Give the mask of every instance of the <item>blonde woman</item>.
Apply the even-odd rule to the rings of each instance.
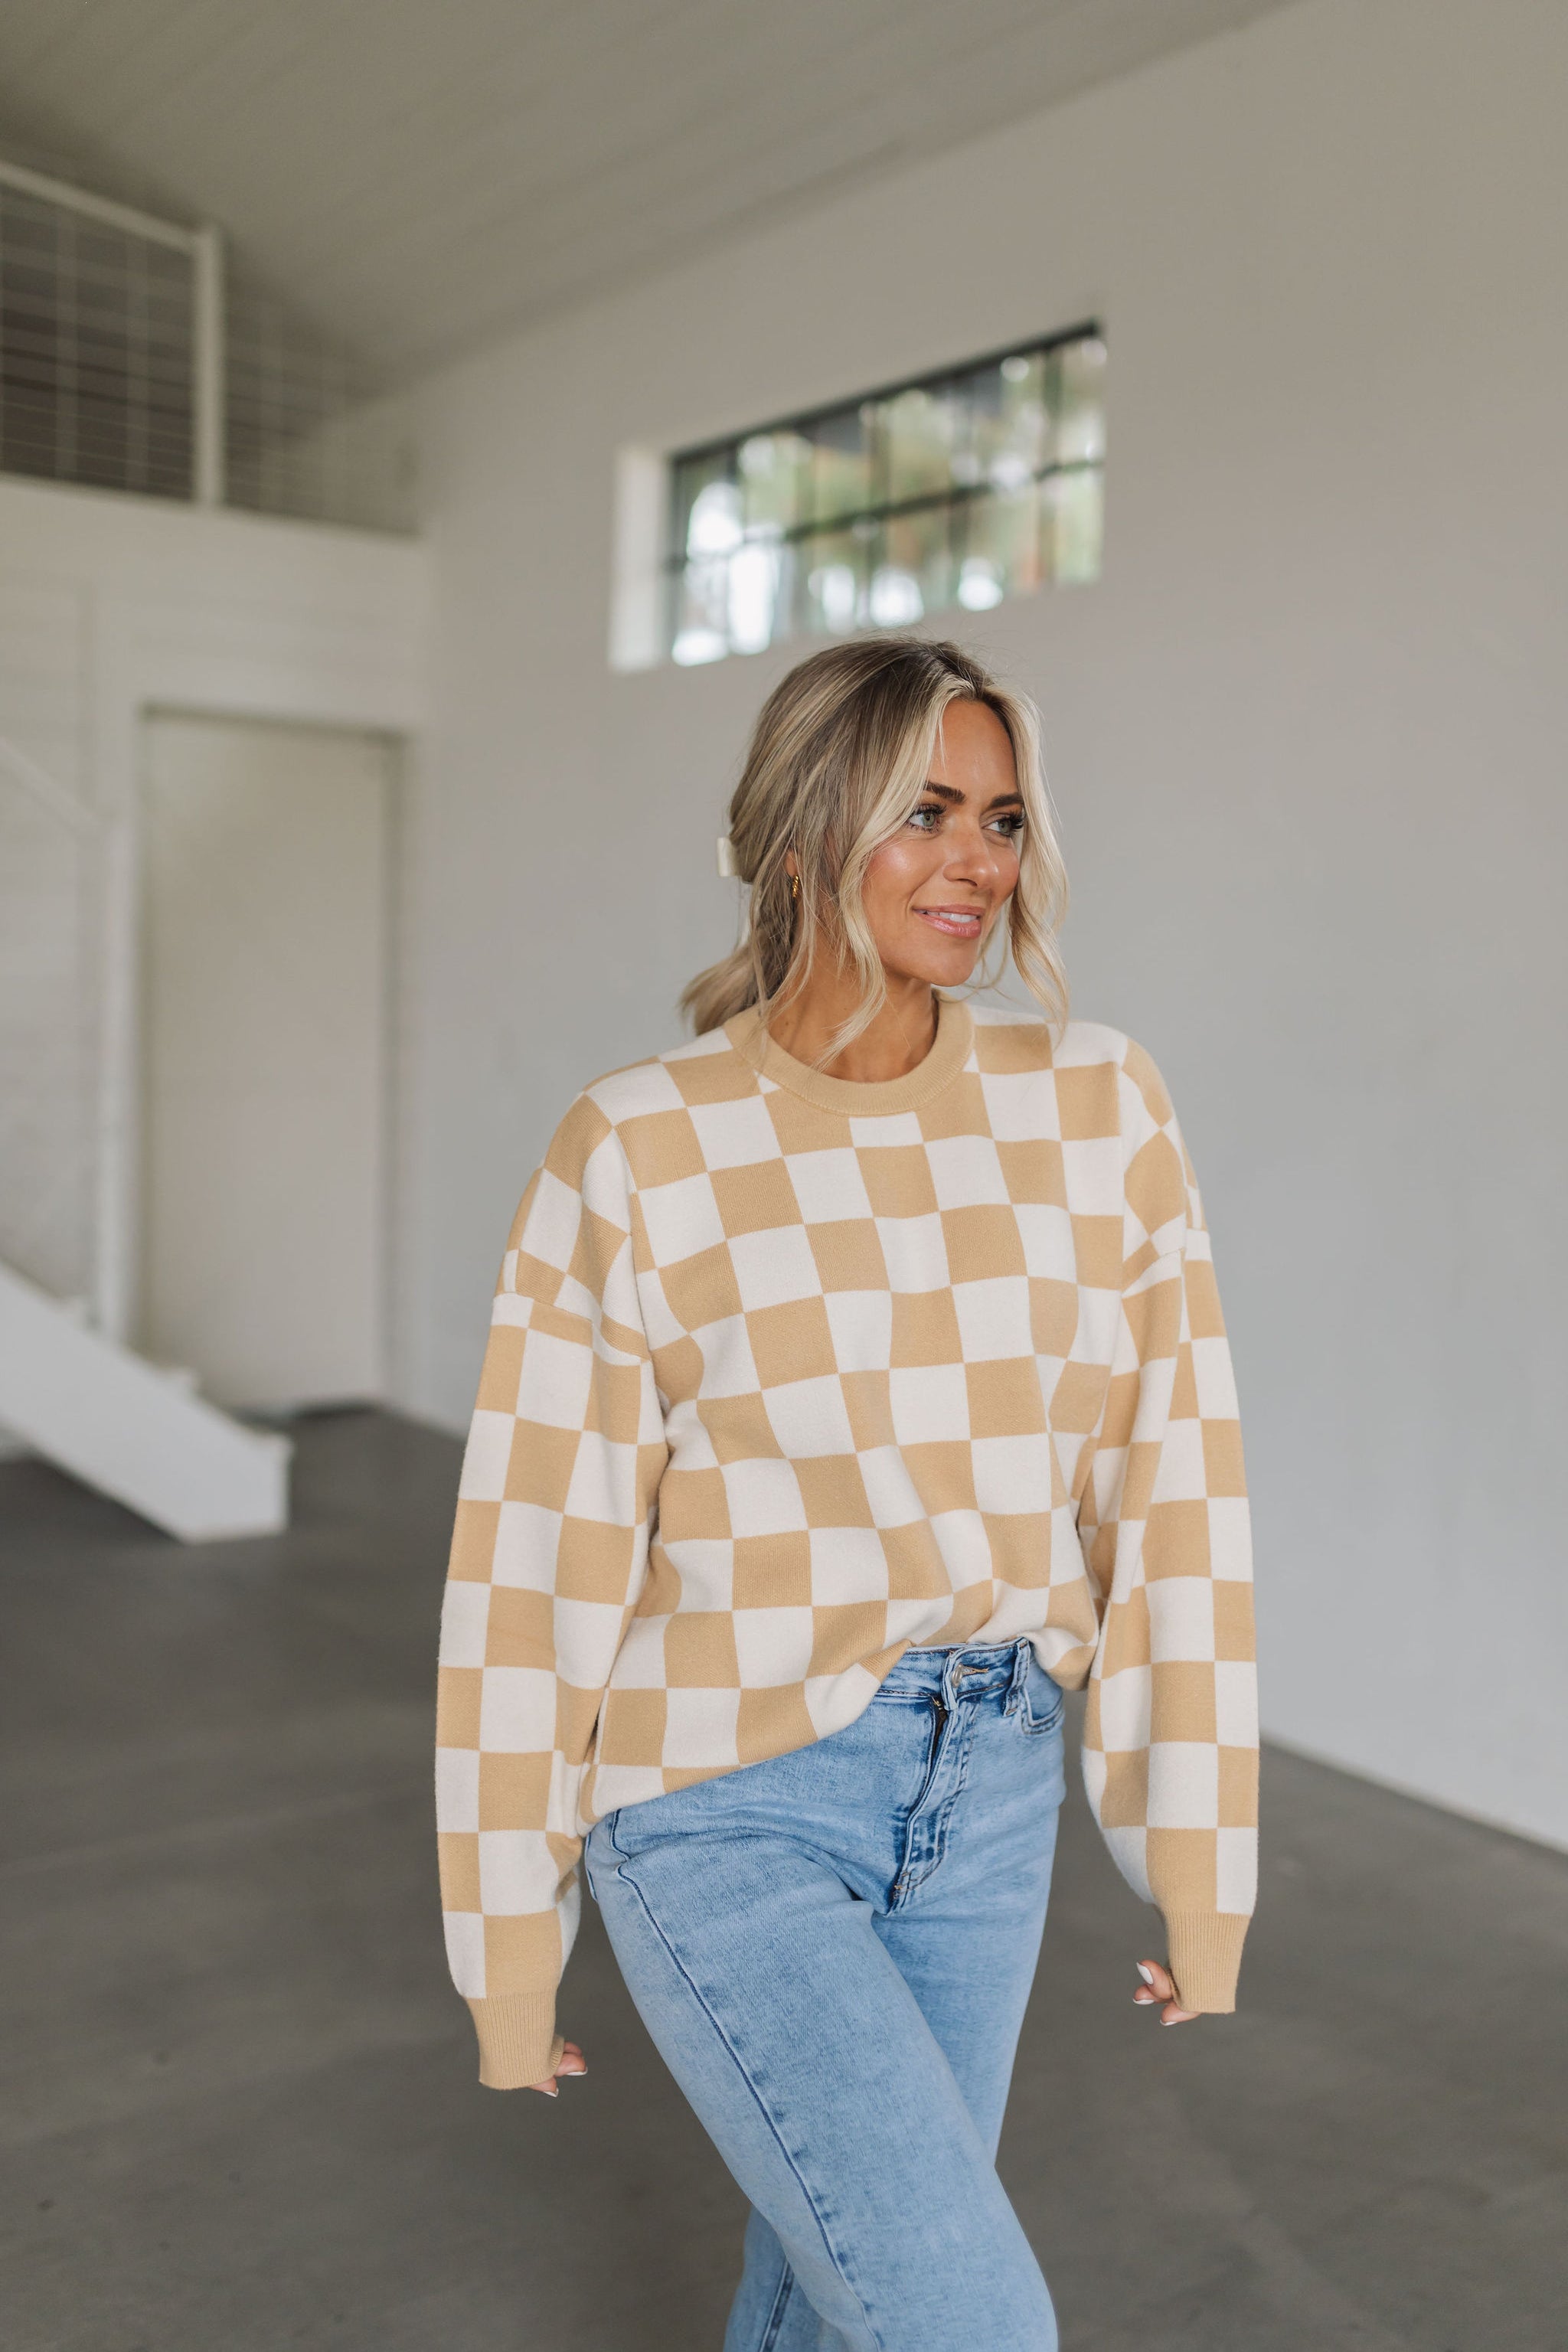
[[[505,1256],[463,1478],[444,1621],[438,1773],[448,1951],[477,2024],[484,2083],[549,2093],[586,2062],[555,2030],[555,1986],[577,1922],[579,1862],[647,2027],[752,2207],[725,2351],[1047,2352],[1058,2341],[1047,2287],[993,2163],[1045,1916],[1063,1779],[1062,1694],[1088,1685],[1083,1758],[1089,1800],[1116,1863],[1163,1916],[1167,1958],[1142,1957],[1132,1998],[1171,2024],[1230,2008],[1253,1894],[1256,1769],[1247,1521],[1230,1370],[1198,1195],[1168,1097],[1150,1057],[1115,1031],[1066,1021],[1055,934],[1064,891],[1030,708],[954,646],[884,636],[832,647],[800,664],[767,699],[730,814],[733,864],[750,890],[743,943],[686,992],[697,1040],[590,1085],[566,1116],[523,1200]],[[965,1003],[988,949],[1006,950],[1038,1013]]]

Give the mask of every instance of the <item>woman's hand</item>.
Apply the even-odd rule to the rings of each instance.
[[[529,2087],[552,2097],[558,2096],[558,2084],[560,2077],[584,2074],[587,2071],[585,2059],[579,2046],[568,2040],[565,2044],[553,2075]]]
[[[1175,1998],[1176,1988],[1167,1969],[1156,1961],[1145,1960],[1138,1963],[1138,1972],[1143,1982],[1132,1996],[1135,2004],[1142,2006],[1161,2005],[1161,2023],[1167,2026],[1191,2021],[1200,2013],[1187,2011],[1179,2006]]]

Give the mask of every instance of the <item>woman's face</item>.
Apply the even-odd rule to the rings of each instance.
[[[986,705],[967,698],[948,704],[921,801],[899,834],[874,852],[863,885],[863,906],[883,967],[889,977],[944,987],[964,984],[975,967],[987,936],[1016,887],[1024,814],[1010,738],[997,715]]]

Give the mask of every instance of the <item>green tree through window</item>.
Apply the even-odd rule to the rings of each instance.
[[[762,649],[787,636],[905,625],[954,606],[978,611],[1054,581],[1089,581],[1100,575],[1103,510],[1105,344],[1097,329],[1085,327],[679,454],[673,459],[668,645],[675,661],[689,665]]]

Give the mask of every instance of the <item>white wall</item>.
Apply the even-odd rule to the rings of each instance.
[[[426,551],[411,541],[9,479],[0,480],[0,1255],[54,1292],[88,1297],[108,1328],[123,1332],[134,1288],[138,758],[142,714],[160,708],[416,733],[424,722],[427,616]],[[37,797],[51,786],[58,803],[86,820],[74,830]]]
[[[1563,746],[1568,682],[1559,646],[1568,555],[1561,130],[1568,100],[1568,13],[1547,0],[1303,0],[1303,4],[490,352],[426,387],[423,430],[437,575],[436,740],[417,830],[416,1109],[405,1200],[416,1400],[456,1423],[470,1400],[489,1288],[514,1199],[576,1085],[674,1037],[678,986],[729,940],[733,902],[712,875],[711,842],[752,712],[791,655],[616,677],[605,665],[614,456],[622,444],[673,445],[1099,314],[1111,343],[1106,577],[954,625],[1040,698],[1077,895],[1068,946],[1079,1010],[1130,1027],[1164,1065],[1203,1176],[1237,1354],[1258,1508],[1268,1723],[1279,1737],[1465,1809],[1568,1842],[1568,1594],[1550,1451],[1567,1420],[1562,1348]]]

